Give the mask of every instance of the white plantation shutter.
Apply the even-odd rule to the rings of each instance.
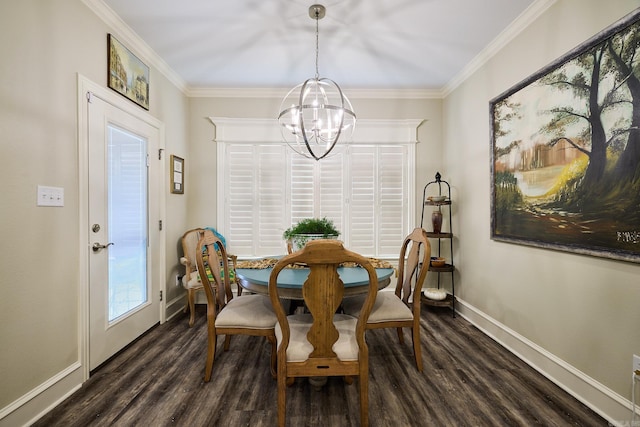
[[[224,198],[225,206],[224,210],[225,226],[219,230],[225,237],[229,251],[235,254],[275,254],[283,252],[282,234],[286,209],[284,203],[285,197],[286,163],[283,146],[264,145],[227,144],[225,151],[226,155],[222,167],[225,171]]]
[[[338,230],[343,231],[344,200],[343,153],[317,161],[291,153],[290,158],[291,171],[290,175],[291,179],[290,184],[291,193],[290,202],[291,221],[286,227],[306,218],[317,217],[326,217],[332,220]]]
[[[224,229],[217,228],[225,238],[228,250],[235,254],[242,253],[249,254],[254,252],[254,211],[253,207],[255,198],[256,169],[254,163],[258,147],[250,145],[234,145],[230,144],[225,146],[225,152],[223,164],[218,166],[224,168],[223,179],[224,177],[223,192],[218,191],[219,196],[223,198],[222,202],[224,215]]]
[[[314,202],[316,195],[314,184],[317,180],[315,176],[315,160],[308,159],[299,155],[290,156],[290,181],[289,185],[290,189],[290,220],[285,228],[288,228],[290,224],[295,223],[303,219],[316,216],[314,209]]]
[[[350,147],[347,168],[349,179],[349,214],[346,222],[348,230],[348,244],[350,249],[363,254],[375,254],[376,245],[375,196],[375,186],[378,162],[375,147],[367,146],[361,147]]]
[[[370,126],[364,125],[363,140],[371,140],[375,143],[354,142],[343,152],[318,161],[307,159],[294,153],[288,146],[282,144],[272,128],[272,122],[264,120],[211,118],[222,136],[218,141],[218,196],[218,230],[226,237],[229,250],[241,257],[270,256],[285,253],[282,231],[303,218],[326,217],[333,220],[346,247],[367,256],[393,259],[397,257],[403,239],[413,228],[415,161],[415,141],[412,136],[419,121],[372,121]]]
[[[333,221],[337,229],[341,232],[340,239],[344,241],[344,228],[343,224],[345,213],[345,188],[344,169],[343,164],[344,154],[340,153],[317,162],[318,174],[320,179],[317,180],[318,188],[318,192],[316,214],[317,217],[327,217]]]
[[[287,173],[285,147],[270,145],[261,145],[259,149],[257,185],[257,202],[254,207],[255,211],[254,216],[257,220],[255,231],[254,240],[257,244],[253,253],[258,254],[275,254],[282,253],[285,247],[282,238],[284,227],[283,222],[287,215],[285,203],[286,193],[285,185]]]
[[[407,146],[396,146],[392,147],[380,146],[378,150],[378,160],[377,187],[376,194],[378,198],[376,205],[377,209],[376,215],[377,219],[377,225],[376,229],[378,233],[376,240],[378,245],[376,253],[387,255],[399,254],[399,248],[404,238],[411,230],[406,210],[408,196],[407,191],[408,167],[409,163]]]

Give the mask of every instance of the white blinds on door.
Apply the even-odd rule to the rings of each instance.
[[[368,256],[395,258],[403,239],[414,226],[415,136],[419,121],[385,121],[387,133],[379,131],[380,121],[372,122],[367,133],[367,123],[358,122],[360,140],[356,131],[353,143],[340,153],[319,161],[310,160],[298,155],[281,142],[276,121],[265,120],[210,118],[216,124],[218,151],[218,229],[226,238],[230,251],[242,257],[267,256],[284,253],[285,247],[281,233],[293,223],[308,217],[329,217],[341,232],[340,238],[348,248]],[[379,141],[370,135],[383,136]]]

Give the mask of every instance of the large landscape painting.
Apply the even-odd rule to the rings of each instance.
[[[640,10],[629,15],[540,71],[491,101],[492,185],[491,238],[498,240],[640,263]]]

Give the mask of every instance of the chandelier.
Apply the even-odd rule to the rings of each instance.
[[[339,139],[343,134],[352,135],[355,125],[356,117],[350,102],[336,82],[327,78],[320,78],[318,70],[318,49],[319,29],[318,21],[324,17],[326,9],[323,5],[316,4],[309,7],[309,16],[316,20],[316,36],[315,77],[309,79],[293,88],[285,97],[282,102],[278,119],[284,140],[295,152],[308,158],[319,160],[325,157],[333,150]]]

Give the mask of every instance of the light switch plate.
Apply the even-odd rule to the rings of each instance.
[[[37,206],[47,206],[60,207],[64,206],[64,188],[59,187],[55,187],[45,186],[38,185],[37,192]]]

